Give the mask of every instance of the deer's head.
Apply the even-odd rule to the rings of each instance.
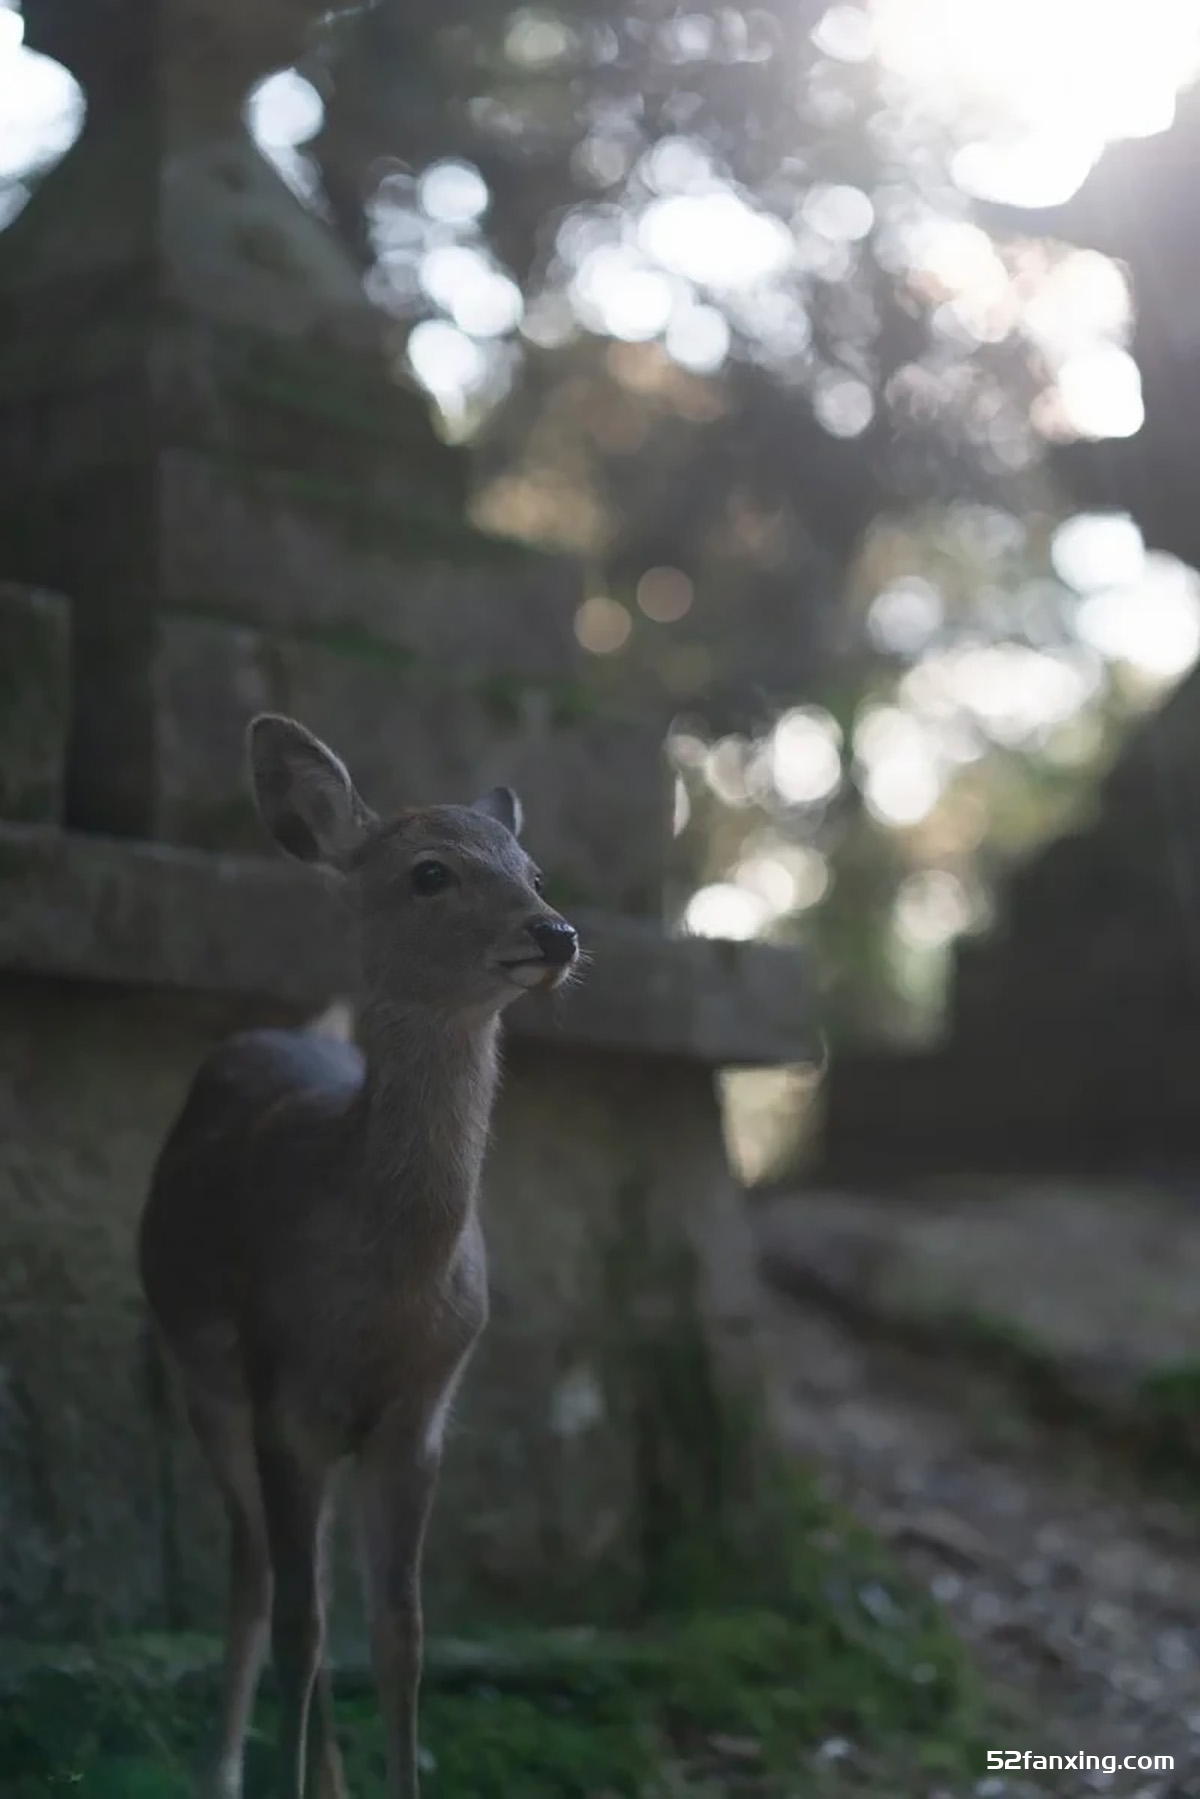
[[[429,806],[380,820],[361,799],[344,764],[326,745],[293,719],[264,713],[251,721],[247,739],[252,787],[259,810],[275,841],[294,858],[332,868],[343,880],[359,919],[365,978],[385,996],[451,1013],[501,1009],[524,991],[559,987],[575,966],[579,955],[576,931],[541,897],[541,873],[520,844],[521,804],[511,789],[498,786],[471,806]]]

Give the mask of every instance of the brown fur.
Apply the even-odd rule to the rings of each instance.
[[[471,807],[422,808],[381,825],[366,808],[334,754],[293,721],[267,716],[252,723],[249,744],[255,794],[269,829],[289,852],[327,865],[341,876],[362,960],[361,1050],[349,1041],[335,1009],[306,1030],[248,1032],[217,1048],[201,1068],[156,1167],[139,1239],[142,1283],[159,1334],[184,1386],[190,1418],[226,1500],[232,1539],[226,1685],[220,1747],[209,1790],[215,1799],[239,1799],[245,1733],[269,1633],[281,1687],[281,1799],[341,1799],[345,1793],[322,1662],[324,1619],[322,1556],[334,1469],[348,1457],[354,1465],[377,1678],[386,1727],[390,1799],[418,1799],[416,1712],[422,1648],[420,1568],[447,1410],[487,1314],[486,1264],[476,1202],[496,1082],[500,1011],[526,987],[559,985],[576,961],[574,934],[536,893],[536,871],[518,841],[520,806],[503,788]],[[418,892],[413,868],[436,859],[451,875],[446,891]]]

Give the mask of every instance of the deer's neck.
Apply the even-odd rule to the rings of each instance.
[[[363,1095],[366,1184],[381,1223],[393,1219],[404,1237],[405,1253],[438,1260],[453,1254],[476,1204],[497,1079],[499,1022],[494,1015],[480,1020],[447,1019],[422,1008],[380,1002],[365,1008],[361,1032],[368,1065]]]

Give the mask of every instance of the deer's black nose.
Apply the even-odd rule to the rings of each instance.
[[[546,962],[557,967],[565,966],[574,959],[578,948],[577,932],[563,920],[539,919],[527,925],[528,933]]]

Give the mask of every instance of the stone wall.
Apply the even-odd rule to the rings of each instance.
[[[67,604],[59,596],[0,582],[0,818],[32,822],[56,819],[62,814],[65,749],[70,703],[70,616]]]
[[[468,801],[494,783],[513,785],[523,797],[528,834],[561,905],[592,904],[631,914],[657,912],[667,832],[661,725],[654,717],[605,715],[583,681],[566,672],[551,679],[521,664],[523,646],[515,630],[507,666],[471,650],[469,633],[460,658],[419,650],[348,628],[319,636],[233,625],[199,615],[174,613],[160,620],[154,670],[157,788],[155,837],[212,848],[261,849],[264,839],[244,779],[244,728],[255,710],[281,710],[299,718],[338,749],[370,802],[383,811],[430,801]],[[469,583],[443,584],[450,590],[430,598],[450,615],[456,603],[473,599]],[[569,624],[572,592],[560,586],[557,598]],[[501,582],[490,599],[502,611],[508,599]],[[486,570],[472,578],[486,592]]]
[[[1078,830],[1051,843],[1014,871],[999,895],[997,924],[987,935],[960,943],[953,968],[945,1042],[917,1056],[866,1051],[841,1057],[827,1088],[823,1157],[826,1175],[940,1168],[1088,1170],[1193,1161],[1200,1153],[1194,1073],[1200,1053],[1200,845],[1193,825],[1200,792],[1200,678],[1193,674],[1137,729],[1100,786],[1090,817]]]

